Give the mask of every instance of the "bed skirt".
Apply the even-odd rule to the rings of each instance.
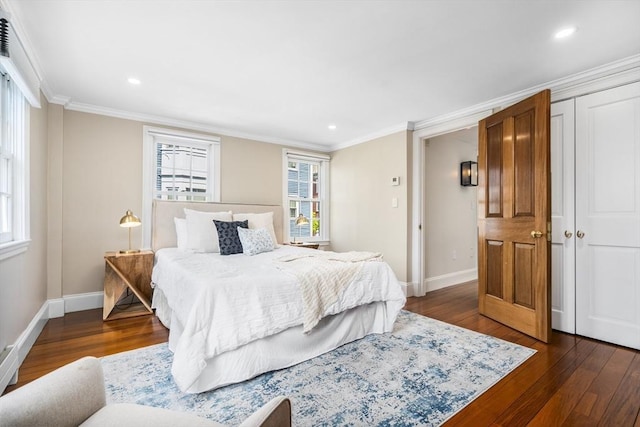
[[[244,345],[234,350],[220,354],[206,361],[206,367],[195,382],[182,391],[188,393],[199,393],[250,379],[263,373],[288,367],[328,352],[342,345],[359,339],[369,334],[391,332],[396,313],[392,314],[394,319],[389,319],[386,302],[375,302],[348,310],[344,312],[323,318],[311,332],[304,334],[302,325],[290,328],[279,333]],[[156,310],[156,315],[169,330],[169,348],[174,352],[180,338],[183,328],[176,316],[174,316],[161,290],[156,288],[154,292],[152,305]],[[175,380],[180,376],[180,367],[173,364],[172,371]]]

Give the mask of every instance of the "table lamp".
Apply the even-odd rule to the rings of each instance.
[[[139,218],[133,214],[131,210],[127,210],[124,216],[120,220],[120,227],[128,228],[129,240],[129,250],[120,250],[119,252],[124,254],[137,253],[141,250],[131,248],[131,228],[140,226],[141,222]]]
[[[295,224],[298,228],[298,235],[300,235],[301,230],[301,226],[310,224],[307,218],[303,216],[304,215],[300,213],[295,222]],[[294,238],[294,243],[296,243],[295,239],[295,235]]]

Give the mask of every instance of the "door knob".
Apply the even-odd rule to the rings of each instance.
[[[579,230],[576,232],[576,236],[581,239],[585,236],[585,233],[583,231]]]
[[[540,238],[543,234],[542,232],[538,231],[531,231],[531,233],[530,233],[533,238]]]
[[[564,236],[567,238],[571,238],[573,234],[569,230],[565,230],[564,232]]]

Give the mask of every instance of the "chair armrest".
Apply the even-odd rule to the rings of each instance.
[[[291,427],[291,404],[289,399],[283,396],[279,396],[271,400],[255,412],[240,425],[240,427]]]
[[[38,425],[77,426],[106,404],[103,373],[100,361],[93,357],[85,357],[62,367],[11,392],[0,398],[0,427],[9,426],[34,426]]]

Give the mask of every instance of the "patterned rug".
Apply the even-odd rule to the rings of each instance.
[[[128,402],[192,412],[224,424],[237,425],[276,395],[286,395],[292,400],[293,426],[342,425],[440,425],[535,353],[534,350],[402,310],[397,320],[393,333],[369,336],[328,353],[286,369],[268,373],[242,383],[195,395],[181,393],[173,381],[170,372],[172,354],[165,343],[102,358],[108,402]]]

